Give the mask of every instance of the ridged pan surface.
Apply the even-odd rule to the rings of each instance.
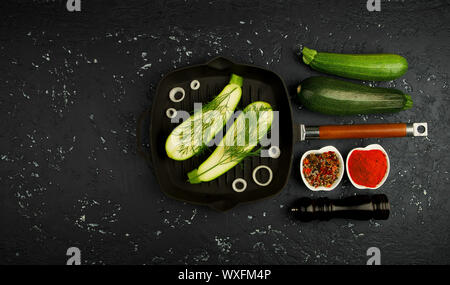
[[[192,203],[206,205],[221,211],[229,209],[240,203],[254,201],[274,195],[284,187],[288,179],[292,163],[293,141],[293,133],[292,112],[286,88],[280,77],[271,71],[254,66],[235,64],[223,58],[217,58],[204,65],[198,65],[173,71],[165,76],[159,83],[152,107],[150,122],[150,145],[153,167],[162,191],[172,198]],[[199,184],[189,184],[186,173],[196,168],[212,153],[214,146],[201,154],[184,161],[176,161],[169,158],[165,151],[165,142],[169,134],[178,124],[172,123],[166,115],[166,109],[173,108],[193,113],[195,103],[206,103],[213,99],[227,84],[232,72],[243,77],[242,96],[236,110],[241,110],[250,103],[256,101],[265,101],[272,105],[273,111],[278,111],[278,121],[280,134],[278,143],[282,154],[277,158],[255,156],[245,158],[241,163],[213,181]],[[268,186],[259,186],[253,181],[252,172],[258,165],[268,165],[273,172],[273,179]],[[180,102],[174,103],[169,98],[169,91],[175,87],[182,87],[186,93],[184,99]],[[235,178],[244,178],[247,182],[247,187],[245,191],[239,193],[232,190],[232,183]],[[268,180],[268,171],[262,170],[257,172],[257,178],[263,182]],[[200,87],[197,91],[190,88],[190,81],[197,79],[200,83]]]

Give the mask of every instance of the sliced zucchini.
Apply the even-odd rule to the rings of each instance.
[[[246,157],[256,153],[252,151],[259,142],[266,134],[270,129],[273,119],[273,112],[270,104],[262,101],[257,101],[248,105],[236,119],[212,154],[197,168],[188,173],[189,182],[193,184],[210,181],[222,175],[235,166]]]
[[[202,107],[202,109],[196,112],[189,118],[174,129],[168,137],[166,141],[165,148],[168,157],[180,161],[188,159],[198,153],[220,131],[233,113],[241,97],[242,92],[241,87],[243,83],[243,78],[237,75],[232,74],[229,82],[220,93],[211,101]]]

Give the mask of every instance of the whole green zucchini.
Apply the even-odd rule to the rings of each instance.
[[[408,68],[408,63],[404,57],[394,54],[344,54],[320,52],[304,47],[302,51],[304,63],[312,67],[314,69],[326,73],[353,79],[380,81],[386,81],[398,78],[404,74]]]
[[[332,78],[316,76],[308,78],[304,80],[298,85],[297,92],[299,101],[309,110],[330,115],[352,115],[361,114],[390,113],[397,112],[411,108],[413,104],[411,97],[403,93],[399,90],[390,88],[370,87]]]

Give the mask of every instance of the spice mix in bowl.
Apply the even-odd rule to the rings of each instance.
[[[355,187],[361,189],[376,189],[383,185],[388,176],[390,168],[390,162],[387,153],[381,145],[377,144],[371,144],[364,148],[356,148],[350,151],[347,157],[346,164],[348,178]]]
[[[343,176],[344,170],[344,161],[338,150],[332,146],[327,146],[317,150],[311,150],[304,153],[300,162],[300,169],[302,180],[309,189],[313,191],[331,191],[339,184]]]

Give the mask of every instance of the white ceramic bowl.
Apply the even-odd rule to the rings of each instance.
[[[343,176],[345,166],[343,158],[339,151],[334,147],[332,146],[327,146],[317,150],[311,150],[304,153],[300,161],[300,170],[302,179],[304,183],[310,190],[315,191],[330,191],[334,189],[340,182]],[[306,179],[303,173],[303,160],[311,153],[320,153],[329,152],[327,151],[331,151],[335,152],[339,160],[340,166],[337,180],[330,186],[332,187],[327,187],[321,186],[316,188],[310,185]]]
[[[372,144],[362,148],[356,148],[351,150],[348,155],[346,161],[346,172],[348,177],[350,181],[356,188],[361,189],[376,189],[382,186],[386,180],[389,174],[390,168],[390,163],[388,154],[382,146],[378,144]],[[351,177],[349,173],[348,163],[350,155],[356,150],[373,150],[375,149],[380,150],[385,154],[387,162],[387,168],[386,173],[384,177],[376,187],[370,187],[362,186],[354,182]]]

